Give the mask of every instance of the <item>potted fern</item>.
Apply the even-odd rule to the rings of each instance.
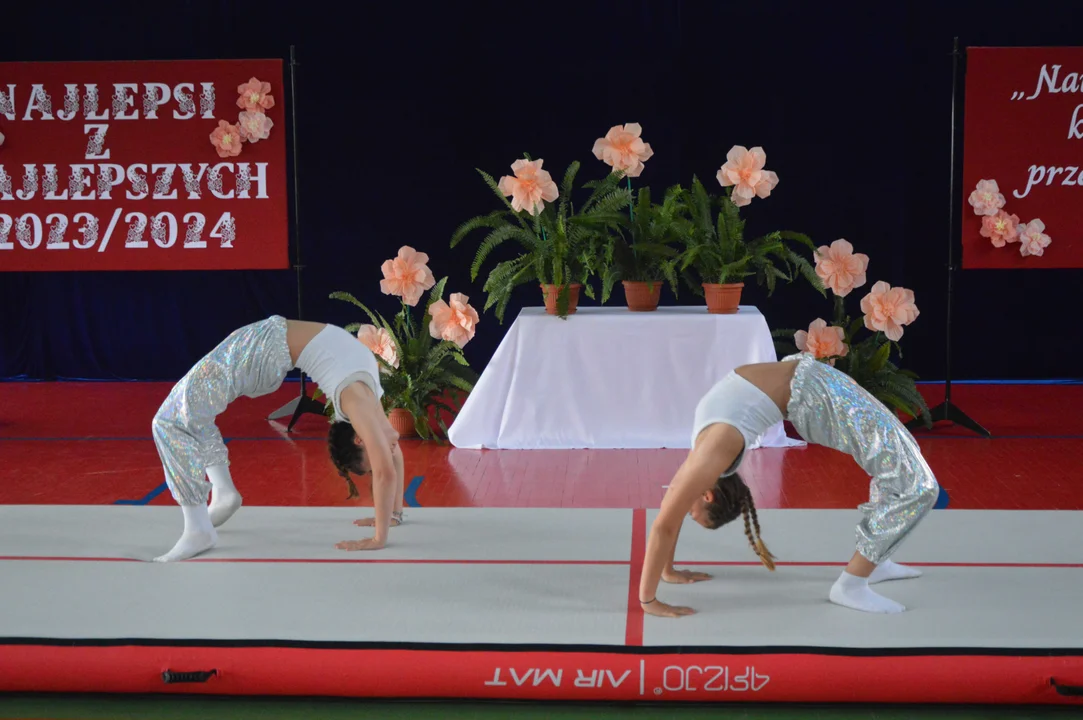
[[[475,280],[492,251],[510,239],[521,246],[521,253],[513,259],[497,263],[490,272],[483,288],[486,293],[485,311],[493,307],[500,323],[515,288],[530,281],[540,283],[548,313],[564,318],[576,312],[580,290],[593,299],[596,293],[589,281],[604,271],[609,233],[624,219],[620,211],[630,203],[630,191],[619,187],[620,175],[611,175],[603,180],[583,184],[592,193],[578,210],[571,200],[579,163],[574,161],[568,168],[558,193],[548,173],[542,170],[542,160],[533,161],[528,157],[512,165],[516,177],[504,176],[499,183],[484,171],[478,170],[485,182],[501,200],[506,209],[470,219],[455,230],[450,245],[455,248],[465,237],[478,230],[488,230],[477,251],[471,269],[471,278]],[[603,283],[601,303],[608,301],[609,286]]]
[[[628,310],[635,312],[654,311],[658,307],[663,281],[668,281],[673,292],[677,295],[676,259],[679,253],[674,243],[692,228],[683,214],[681,205],[683,192],[681,186],[674,186],[665,193],[662,204],[652,203],[649,187],[638,190],[634,207],[630,209],[630,215],[621,225],[620,231],[611,235],[611,252],[612,260],[605,282],[612,285],[615,279],[620,279],[624,288]]]
[[[447,425],[443,415],[454,416],[462,406],[452,396],[471,392],[477,377],[461,350],[473,336],[478,317],[465,295],[452,294],[447,302],[442,299],[447,277],[435,283],[417,278],[432,277],[425,264],[427,256],[404,247],[397,258],[384,263],[385,280],[380,283],[386,294],[401,295],[401,310],[389,321],[382,315],[374,312],[348,292],[334,292],[329,297],[352,304],[364,312],[371,324],[351,323],[345,327],[374,352],[380,366],[384,408],[397,432],[404,437],[447,438]],[[412,311],[427,285],[431,290],[420,319],[413,317]],[[328,398],[325,412],[333,416],[334,409]]]
[[[744,222],[728,188],[720,197],[712,196],[695,176],[686,201],[686,210],[691,222],[691,230],[682,235],[684,249],[680,256],[680,269],[687,284],[694,293],[704,296],[710,313],[736,313],[739,306],[745,278],[753,276],[773,294],[779,279],[791,283],[799,272],[818,290],[823,293],[822,285],[810,263],[789,246],[788,242],[794,242],[815,250],[812,241],[804,234],[787,231],[775,231],[748,241],[744,237]]]

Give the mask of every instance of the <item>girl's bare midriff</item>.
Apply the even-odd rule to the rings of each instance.
[[[326,327],[326,323],[292,320],[287,320],[287,340],[292,362],[296,364],[302,352],[312,339]]]
[[[790,397],[790,388],[797,365],[797,361],[778,362],[746,365],[736,368],[735,373],[747,380],[767,395],[776,405],[785,418]]]

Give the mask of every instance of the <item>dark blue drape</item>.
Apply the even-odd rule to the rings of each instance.
[[[347,306],[327,300],[328,293],[345,288],[390,315],[396,305],[378,292],[379,264],[404,244],[429,253],[436,276],[450,275],[449,290],[466,292],[480,308],[483,278],[470,282],[471,247],[451,252],[447,240],[460,221],[496,207],[474,168],[500,176],[524,151],[542,159],[557,178],[572,159],[582,161],[581,179],[600,177],[606,168],[590,154],[592,142],[614,124],[639,121],[656,152],[640,181],[659,190],[697,175],[710,185],[731,144],[762,145],[781,181],[770,201],[754,203],[747,214],[750,230],[799,229],[825,244],[844,236],[873,258],[869,279],[913,287],[923,315],[905,336],[906,364],[931,379],[942,374],[951,37],[959,34],[965,44],[1073,44],[1083,11],[1076,2],[838,3],[613,0],[532,5],[480,2],[341,5],[220,1],[92,6],[81,3],[20,4],[5,11],[4,61],[283,56],[297,44],[305,317],[344,324],[360,318]],[[0,377],[135,379],[174,379],[233,328],[271,314],[297,315],[294,272],[0,273]],[[1079,375],[1073,356],[1035,350],[1064,326],[1064,315],[1049,308],[1078,307],[1080,271],[985,272],[961,273],[957,296],[955,377],[1027,378]],[[782,289],[769,301],[754,287],[747,294],[777,327],[803,327],[832,308],[801,286]],[[466,354],[481,367],[505,332],[486,314]],[[538,304],[537,289],[524,288],[518,304]]]

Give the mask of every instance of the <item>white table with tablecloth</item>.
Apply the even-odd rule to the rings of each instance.
[[[476,449],[689,448],[695,407],[706,391],[738,365],[777,360],[767,321],[755,307],[743,306],[733,315],[710,314],[702,307],[660,307],[656,312],[634,313],[623,307],[583,307],[565,320],[545,314],[544,308],[526,308],[517,316],[450,429],[450,441],[455,447]],[[787,438],[780,422],[760,437],[756,447],[784,447],[804,444]]]

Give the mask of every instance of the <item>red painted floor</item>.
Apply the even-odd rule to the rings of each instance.
[[[162,472],[149,432],[151,418],[171,387],[164,383],[0,383],[0,504],[105,504],[128,500],[171,505],[169,492],[153,493],[162,485]],[[919,442],[954,509],[1083,509],[1083,473],[1078,458],[1083,456],[1083,386],[967,385],[954,388],[954,402],[996,435],[990,441],[952,427],[919,436]],[[655,508],[686,452],[678,450],[536,451],[467,451],[431,443],[404,441],[409,503],[430,506]],[[309,415],[288,435],[283,425],[266,421],[267,415],[293,397],[298,387],[292,384],[267,397],[237,401],[219,421],[229,445],[234,479],[249,505],[371,505],[364,482],[361,498],[347,502],[345,485],[329,465],[323,443],[326,421]],[[753,489],[759,506],[767,508],[852,508],[867,498],[868,479],[847,456],[819,447],[759,450],[748,457],[743,474]],[[940,387],[922,386],[933,405],[942,395]]]

